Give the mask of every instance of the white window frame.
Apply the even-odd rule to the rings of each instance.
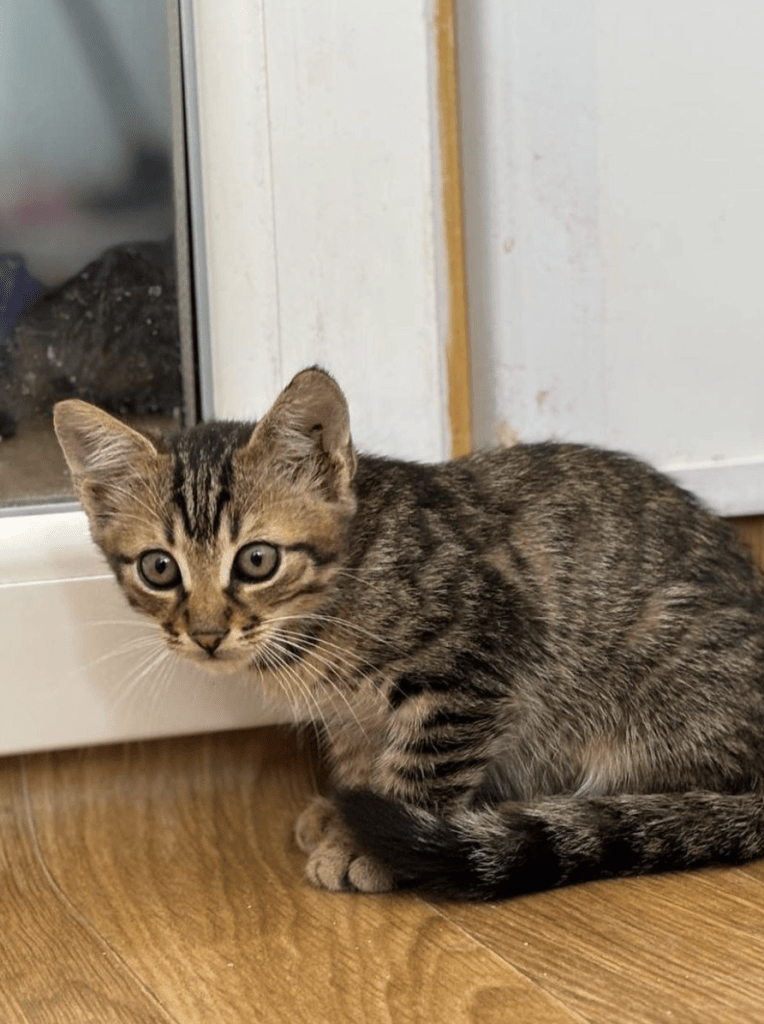
[[[192,137],[189,158],[203,415],[221,418],[253,418],[262,413],[291,375],[304,365],[319,361],[336,374],[349,396],[357,444],[364,448],[430,461],[448,456],[450,449],[446,347],[449,328],[438,140],[437,66],[432,9],[425,3],[336,0],[333,19],[313,0],[278,3],[271,0],[182,0],[180,7],[188,129]],[[208,678],[184,666],[162,683],[143,681],[143,625],[122,599],[101,555],[90,544],[84,514],[73,505],[0,515],[0,645],[3,655],[4,713],[0,721],[0,753],[264,724],[289,717],[285,708],[266,707],[253,687],[222,677]],[[334,137],[334,153],[322,143]]]

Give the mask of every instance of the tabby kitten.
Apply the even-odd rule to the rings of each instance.
[[[327,889],[372,892],[412,886],[453,897],[491,899],[589,879],[750,859],[764,854],[764,579],[729,527],[663,476],[628,456],[570,444],[533,444],[477,454],[442,465],[423,465],[355,454],[345,398],[332,378],[317,368],[298,374],[259,423],[209,423],[164,440],[142,435],[84,401],[66,400],[55,408],[55,426],[96,543],[102,548],[129,602],[158,622],[170,649],[211,669],[251,671],[253,684],[287,694],[303,718],[320,721],[333,773],[333,796],[315,798],[296,823],[310,881]]]

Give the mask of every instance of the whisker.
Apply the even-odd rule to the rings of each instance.
[[[314,654],[322,663],[331,668],[344,667],[354,679],[360,679],[373,684],[373,677],[363,668],[374,669],[373,664],[358,656],[357,652],[322,637],[315,643],[310,643],[298,633],[289,633],[281,630],[277,633],[294,649],[310,654]],[[323,647],[328,650],[322,651]]]
[[[122,682],[127,684],[122,686],[121,691],[115,698],[115,703],[120,704],[126,702],[130,697],[135,695],[140,685],[150,672],[171,657],[169,650],[158,648],[145,654],[135,666],[132,673]],[[141,694],[145,699],[145,689]]]
[[[365,729],[359,719],[357,713],[350,700],[336,680],[332,678],[330,673],[323,674],[314,670],[313,678],[309,681],[315,684],[319,682],[329,687],[345,704],[351,716],[363,734],[366,735]],[[279,646],[292,643],[288,638],[275,634],[269,639],[269,643],[287,655],[291,649],[287,646]],[[317,654],[315,647],[310,647],[309,652],[316,656],[319,661],[326,665],[328,669],[336,668],[335,660],[324,658]],[[314,695],[314,702],[322,715],[322,720],[326,721],[323,712]]]
[[[284,622],[297,620],[304,621],[308,621],[325,622],[338,625],[344,628],[358,633],[384,645],[394,646],[392,641],[339,617],[312,612],[305,613],[295,614],[277,617],[269,620],[270,623]]]
[[[146,698],[145,705],[149,712],[148,721],[152,729],[156,724],[162,698],[167,691],[172,687],[180,661],[170,650],[165,649],[154,664],[155,671],[148,676],[148,685],[145,689]]]
[[[88,672],[102,664],[125,656],[149,647],[159,642],[160,637],[147,634],[139,637],[134,637],[121,643],[103,654],[89,660],[81,665],[73,666],[67,674],[66,678],[70,678],[73,674],[84,671]]]
[[[319,721],[325,724],[320,706],[316,702],[311,693],[309,687],[304,686],[303,682],[284,660],[276,650],[266,651],[266,659],[281,688],[296,713],[301,714],[304,705],[308,705],[305,709],[308,715],[308,723],[314,726],[317,736],[320,740],[318,725]],[[292,683],[297,688],[298,698],[293,695]],[[310,712],[311,700],[315,709],[314,713]]]
[[[274,644],[269,645],[268,653],[275,661],[279,667],[280,677],[284,682],[288,681],[294,685],[313,721],[316,718],[325,723],[324,713],[319,702],[311,689],[309,681],[305,680],[300,672],[286,660],[285,654],[290,653],[282,647],[277,640]],[[314,711],[312,715],[310,711],[312,705]]]
[[[325,642],[320,640],[315,644],[306,643],[299,635],[290,636],[282,632],[277,634],[287,653],[297,650],[307,655],[313,655],[318,661],[329,669],[345,668],[353,678],[370,678],[359,673],[359,664],[346,655],[352,653],[336,645],[332,645],[336,650],[321,653],[321,649]]]
[[[140,627],[147,631],[154,632],[159,628],[156,623],[147,619],[131,618],[133,619],[90,620],[82,624],[87,627],[114,626],[127,626]]]
[[[368,577],[368,570],[362,573],[346,569],[335,569],[335,575],[343,577],[361,585],[364,589],[371,589],[385,594],[390,593],[386,581],[376,581]],[[388,572],[387,568],[379,571]]]

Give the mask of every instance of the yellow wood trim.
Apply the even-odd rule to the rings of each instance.
[[[730,521],[737,529],[747,545],[751,550],[755,560],[764,570],[764,516],[753,516],[733,518]]]
[[[448,399],[452,441],[452,456],[464,455],[472,449],[472,436],[470,372],[467,317],[460,160],[454,8],[454,0],[437,0],[435,18],[436,47],[438,67],[438,101],[443,213],[447,254],[448,274],[449,335],[447,345]]]

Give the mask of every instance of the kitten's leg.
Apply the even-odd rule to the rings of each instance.
[[[487,701],[481,709],[471,702],[468,707],[444,709],[438,699],[430,700],[425,696],[401,709],[392,719],[386,749],[375,754],[356,740],[346,747],[333,744],[334,782],[340,794],[350,790],[367,789],[405,805],[429,809],[444,817],[466,804],[483,782],[490,760],[490,750],[495,713]],[[296,839],[302,850],[308,854],[307,875],[312,884],[335,891],[381,892],[396,888],[392,871],[359,847],[357,839],[345,823],[334,802],[318,796],[301,815],[296,825]]]
[[[297,819],[295,833],[297,844],[308,856],[306,867],[307,878],[315,886],[337,892],[342,891],[383,892],[393,888],[390,872],[376,863],[370,856],[359,851],[358,846],[345,825],[333,801],[317,795]],[[375,752],[365,735],[358,730],[340,726],[333,731],[328,731],[329,751],[328,757],[332,767],[332,782],[337,789],[356,788],[368,788],[370,771],[374,761]]]
[[[298,816],[295,827],[295,838],[300,849],[305,853],[309,855],[317,848],[331,823],[337,816],[337,812],[330,800],[321,796],[316,796],[307,807]]]
[[[388,891],[393,888],[392,877],[389,871],[366,854],[358,853],[355,842],[341,819],[336,807],[330,800],[319,796],[300,814],[296,824],[295,835],[298,845],[308,856],[306,871],[308,879],[317,887],[335,891],[357,891],[371,893]]]

